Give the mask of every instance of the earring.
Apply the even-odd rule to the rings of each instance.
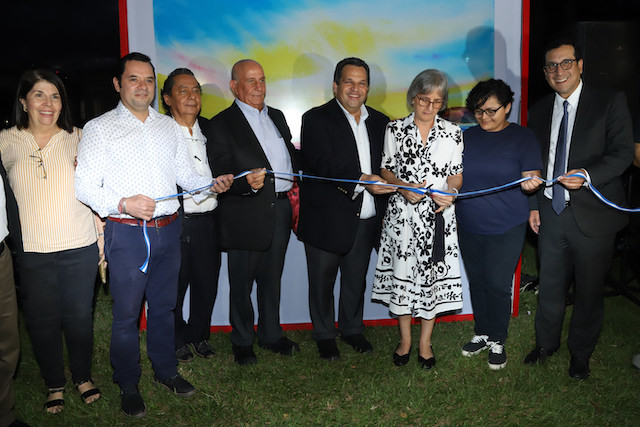
[[[23,111],[26,112],[27,112],[27,108],[26,105],[23,104]]]

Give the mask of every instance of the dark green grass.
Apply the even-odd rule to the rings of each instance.
[[[438,365],[431,371],[419,370],[415,347],[410,364],[400,368],[391,365],[391,356],[398,339],[396,327],[370,327],[365,332],[375,348],[373,355],[359,355],[339,341],[342,359],[332,364],[319,359],[309,331],[293,331],[286,334],[301,345],[301,352],[289,358],[256,348],[259,364],[247,367],[234,364],[228,334],[212,334],[211,341],[218,355],[208,360],[198,358],[179,367],[180,372],[198,388],[198,394],[187,398],[175,397],[154,383],[150,364],[145,354],[144,333],[141,338],[143,375],[139,386],[149,411],[141,420],[130,420],[120,413],[118,388],[111,380],[112,370],[109,363],[110,299],[100,291],[95,316],[95,345],[93,378],[104,394],[102,399],[90,406],[83,404],[76,390],[68,384],[64,412],[55,416],[44,413],[43,406],[46,391],[35,363],[26,332],[22,329],[22,358],[15,385],[17,416],[35,426],[137,425],[156,426],[262,425],[267,424],[320,425],[423,425],[432,426],[477,425],[640,425],[640,372],[631,367],[631,357],[640,351],[640,309],[622,296],[607,298],[605,322],[598,345],[591,361],[592,376],[586,381],[577,381],[568,377],[569,356],[564,336],[562,348],[543,366],[530,367],[521,361],[534,344],[535,294],[528,292],[521,296],[520,317],[512,319],[506,350],[510,361],[504,370],[494,372],[488,369],[486,352],[471,358],[461,357],[460,348],[473,334],[473,322],[438,323],[434,333],[434,348]],[[525,271],[536,263],[528,256]],[[567,307],[565,331],[572,311]],[[417,341],[419,327],[415,325],[414,336]]]

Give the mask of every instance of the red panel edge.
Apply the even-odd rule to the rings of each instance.
[[[120,46],[120,55],[123,56],[127,55],[129,53],[128,32],[127,4],[127,0],[118,0],[119,22]]]
[[[521,61],[521,106],[520,111],[521,113],[520,122],[522,126],[527,126],[528,102],[529,63],[530,22],[530,0],[522,0],[522,43],[521,50],[522,54]],[[519,285],[518,287],[518,295],[519,293]]]
[[[512,313],[512,317],[517,317],[519,314],[519,303],[520,295],[521,277],[522,255],[521,254],[517,264],[514,276],[513,302]]]
[[[461,314],[459,315],[446,315],[436,319],[436,323],[444,322],[465,321],[473,320],[473,314]],[[396,326],[398,322],[396,319],[374,319],[370,320],[364,320],[363,322],[367,327],[386,326]],[[312,330],[312,323],[292,323],[290,324],[282,324],[282,328],[285,330]],[[209,330],[213,333],[219,332],[228,333],[232,330],[230,325],[221,325],[217,326],[211,326]],[[412,319],[414,324],[420,323],[420,319],[416,319]]]

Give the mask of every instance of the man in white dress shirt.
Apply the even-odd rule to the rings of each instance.
[[[221,260],[214,217],[218,203],[216,194],[212,194],[198,203],[190,195],[184,196],[183,203],[181,246],[181,265],[178,286],[178,298],[175,313],[175,340],[176,358],[182,362],[189,362],[194,358],[190,345],[197,356],[205,358],[213,356],[215,352],[209,343],[211,316],[218,288],[218,277]],[[178,68],[170,73],[165,81],[161,92],[164,109],[181,127],[183,136],[189,152],[189,157],[196,171],[203,176],[212,177],[206,150],[207,140],[202,131],[208,120],[200,116],[201,104],[201,88],[192,71],[186,68]],[[189,313],[186,322],[183,317],[183,301],[189,286]]]
[[[174,316],[180,260],[180,222],[178,216],[179,201],[176,197],[158,201],[154,199],[176,193],[176,183],[185,189],[210,188],[217,193],[227,191],[232,180],[231,176],[219,177],[214,183],[210,177],[199,175],[193,167],[180,128],[175,121],[150,107],[155,95],[155,72],[148,56],[138,53],[130,53],[121,59],[119,70],[113,79],[114,88],[120,95],[120,102],[116,108],[87,123],[79,147],[76,174],[76,197],[103,217],[107,217],[105,232],[105,252],[110,268],[110,288],[113,299],[113,316],[111,346],[111,362],[114,368],[114,381],[121,387],[121,406],[124,414],[135,417],[142,417],[147,411],[137,386],[141,373],[137,322],[144,297],[148,303],[147,328],[147,351],[153,367],[155,381],[182,397],[195,393],[195,388],[177,373],[177,362],[174,351]],[[196,202],[206,198],[208,190],[193,195]],[[149,246],[144,243],[144,226],[147,231]],[[146,273],[139,268],[149,259]]]

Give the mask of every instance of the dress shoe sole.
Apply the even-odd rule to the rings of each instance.
[[[156,381],[156,383],[169,391],[179,397],[187,397],[195,394],[197,390],[195,388],[189,391],[185,392],[179,392],[172,388],[158,381]]]
[[[123,410],[121,411],[122,413],[123,414],[129,418],[133,418],[136,419],[141,418],[145,416],[147,412],[146,405],[145,406],[142,412],[137,413],[133,414],[128,413]]]

